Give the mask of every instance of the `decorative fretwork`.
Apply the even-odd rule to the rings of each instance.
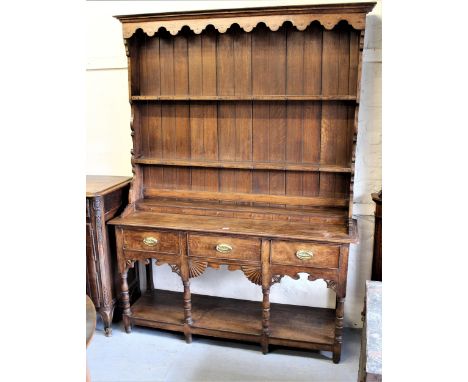
[[[299,273],[308,273],[306,272],[296,272],[292,271],[291,273],[286,273],[283,275],[273,275],[272,278],[271,284],[280,283],[282,279],[284,276],[288,276],[297,281],[300,277]],[[327,288],[329,288],[336,292],[337,287],[338,285],[337,281],[333,280],[328,280],[318,276],[312,275],[314,274],[309,274],[308,279],[310,281],[315,281],[321,279],[327,284]]]
[[[257,285],[261,285],[262,283],[262,277],[261,268],[258,266],[243,265],[241,268],[247,278],[253,283]]]

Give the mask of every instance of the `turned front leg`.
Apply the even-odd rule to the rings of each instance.
[[[180,267],[180,274],[183,284],[184,290],[183,294],[184,304],[184,333],[187,344],[192,342],[191,324],[192,326],[191,305],[190,276],[188,255],[187,254],[187,240],[186,236],[179,235],[179,244],[182,252]]]
[[[261,258],[262,260],[262,291],[263,295],[262,310],[262,336],[261,340],[262,350],[263,354],[267,354],[269,350],[269,339],[270,331],[269,327],[270,315],[270,302],[269,298],[271,283],[270,258],[270,240],[262,240]]]
[[[131,315],[130,302],[128,285],[127,278],[128,270],[128,266],[121,274],[121,296],[123,307],[123,321],[126,333],[131,333]]]
[[[270,289],[270,287],[262,288],[263,295],[262,312],[262,342],[261,342],[263,354],[267,354],[269,350],[269,331],[270,309],[270,304],[269,297]]]
[[[184,326],[184,330],[185,338],[187,343],[191,343],[192,341],[191,326],[192,322],[191,311],[191,299],[190,284],[189,280],[185,280],[187,281],[183,281],[184,289],[184,320],[185,318]]]
[[[345,299],[337,296],[336,299],[336,307],[335,330],[335,334],[333,348],[333,362],[336,364],[340,362],[341,355],[342,337],[343,326],[344,312],[344,303]]]

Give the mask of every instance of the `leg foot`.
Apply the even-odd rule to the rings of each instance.
[[[103,321],[105,334],[107,336],[111,336],[112,332],[112,328],[111,328],[114,310],[114,305],[110,306],[112,307],[103,307],[99,310],[99,314],[100,314]]]
[[[266,355],[267,353],[268,355],[269,349],[268,339],[267,335],[264,335],[261,342],[262,349],[262,353]]]
[[[341,356],[341,352],[337,353],[334,352],[333,355],[333,363],[338,364],[340,362]]]
[[[124,314],[123,319],[124,326],[126,333],[131,333],[132,328],[131,323],[131,321],[129,317],[125,315]]]
[[[190,324],[186,323],[184,325],[184,335],[186,343],[188,344],[192,343],[192,334],[190,329],[190,325],[192,322],[190,317]]]

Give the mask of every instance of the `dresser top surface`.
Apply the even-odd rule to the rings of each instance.
[[[269,220],[259,220],[232,218],[213,216],[201,216],[197,215],[135,211],[128,216],[115,218],[107,223],[120,226],[140,228],[151,228],[210,233],[240,235],[285,239],[316,241],[322,241],[334,243],[355,243],[357,239],[357,228],[356,221],[352,219],[352,226],[349,232],[347,225],[335,224],[314,226],[308,223],[289,222]]]
[[[102,196],[119,188],[124,186],[130,182],[132,178],[127,176],[118,176],[96,175],[86,175],[86,197]]]

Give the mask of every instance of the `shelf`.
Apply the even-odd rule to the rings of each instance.
[[[153,95],[151,96],[131,96],[131,101],[258,101],[334,101],[356,101],[357,97],[354,95],[198,95],[200,96],[192,95]]]
[[[263,162],[254,162],[240,161],[236,162],[228,161],[204,161],[172,159],[148,158],[143,157],[134,159],[135,164],[155,165],[174,166],[204,167],[213,168],[245,169],[256,170],[262,170],[299,171],[310,172],[315,171],[338,173],[351,173],[353,168],[344,166],[332,165],[311,164],[297,163],[285,163]]]
[[[230,338],[233,333],[244,335],[244,339],[256,342],[260,342],[262,331],[262,302],[257,302],[234,299],[192,294],[191,298],[192,306],[192,318],[191,333]],[[286,341],[293,346],[304,347],[304,343],[311,344],[307,348],[321,348],[328,351],[334,340],[335,320],[335,311],[331,309],[307,307],[272,303],[270,319],[270,343],[282,344],[282,341]],[[133,323],[142,325],[183,332],[184,313],[182,293],[162,290],[156,290],[151,293],[146,293],[131,307]]]

